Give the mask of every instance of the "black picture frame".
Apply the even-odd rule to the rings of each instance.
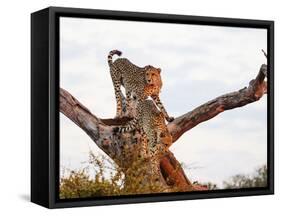
[[[208,17],[165,14],[147,13],[71,8],[50,7],[31,14],[31,201],[48,208],[55,208],[117,204],[182,200],[245,196],[258,195],[274,194],[274,21],[239,19]],[[142,195],[103,197],[82,199],[62,200],[58,199],[59,173],[59,83],[59,17],[73,17],[103,19],[138,21],[168,23],[225,26],[255,28],[262,28],[267,29],[268,77],[268,83],[267,128],[268,132],[267,143],[268,187],[264,188],[234,189],[223,190],[176,193],[149,195]]]

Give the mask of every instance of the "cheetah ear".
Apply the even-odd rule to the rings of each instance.
[[[161,68],[158,68],[157,70],[160,75],[161,72]]]

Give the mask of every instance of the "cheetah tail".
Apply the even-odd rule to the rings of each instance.
[[[116,55],[121,56],[122,52],[118,50],[113,50],[109,52],[108,57],[108,64],[111,65],[112,63],[112,59],[113,55],[118,54]]]
[[[137,121],[138,120],[134,119],[128,123],[124,126],[117,127],[113,129],[113,132],[116,133],[122,133],[129,132],[135,129],[136,129],[137,123]]]

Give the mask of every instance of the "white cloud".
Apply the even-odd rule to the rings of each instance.
[[[123,56],[128,58],[137,65],[142,66],[149,64],[162,68],[163,87],[161,97],[170,115],[180,115],[213,98],[225,93],[237,90],[248,85],[249,81],[255,77],[261,64],[266,61],[260,50],[267,49],[266,30],[259,29],[201,26],[190,25],[131,22],[88,19],[62,18],[61,23],[61,86],[70,92],[80,101],[99,117],[108,118],[115,116],[116,105],[112,83],[107,62],[107,53],[113,49],[119,49],[123,52]],[[194,163],[204,168],[190,170],[189,174],[194,180],[207,181],[212,181],[219,184],[226,178],[239,172],[250,172],[259,165],[266,163],[266,96],[260,101],[222,114],[207,122],[201,124],[188,132],[177,141],[171,148],[179,160],[187,164]],[[73,168],[79,168],[82,162],[87,160],[89,148],[101,152],[83,131],[62,115],[61,120],[61,164]]]

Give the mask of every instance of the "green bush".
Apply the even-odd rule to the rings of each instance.
[[[130,169],[126,171],[126,176],[124,170],[120,169],[116,164],[107,158],[103,156],[97,156],[90,152],[89,166],[87,170],[86,168],[78,171],[71,171],[70,174],[62,176],[60,180],[60,199],[73,198],[80,198],[102,196],[127,195],[130,194],[146,194],[163,192],[167,192],[167,187],[163,187],[162,185],[155,183],[146,183],[147,179],[145,178],[147,170],[145,166],[142,166],[146,163],[144,160],[140,159],[136,161],[131,165]],[[95,174],[91,176],[88,170],[89,169],[95,170]]]
[[[60,186],[60,197],[61,199],[70,198],[80,198],[97,196],[101,196],[116,195],[120,194],[121,189],[119,185],[115,185],[111,182],[108,180],[103,179],[96,176],[96,178],[92,179],[90,177],[88,173],[83,170],[81,171],[72,171],[70,175],[68,177],[64,177],[61,179]]]

